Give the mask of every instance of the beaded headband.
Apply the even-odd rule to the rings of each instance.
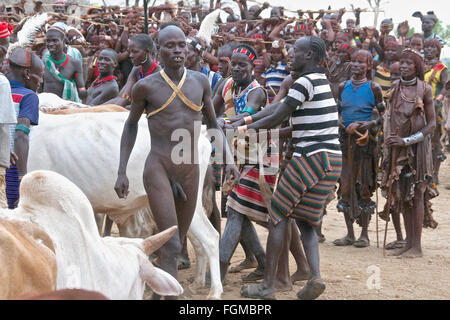
[[[235,53],[241,53],[247,55],[252,62],[256,59],[256,57],[251,51],[244,47],[238,47],[233,51],[233,55]]]
[[[407,48],[403,50],[402,53],[402,54],[405,53],[412,53],[416,55],[418,57],[423,61],[423,56],[420,54],[421,53],[415,50],[410,48]]]

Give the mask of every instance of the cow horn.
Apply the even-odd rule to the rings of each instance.
[[[148,255],[152,254],[153,252],[157,250],[163,245],[171,238],[178,228],[177,226],[173,226],[159,233],[144,239],[142,244],[143,246],[144,252]]]

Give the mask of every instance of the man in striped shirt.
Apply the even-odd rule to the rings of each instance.
[[[287,117],[291,117],[295,147],[294,155],[281,176],[277,187],[272,197],[269,212],[272,221],[267,242],[265,275],[262,283],[244,287],[241,292],[245,297],[256,298],[272,298],[275,291],[274,280],[281,249],[284,244],[289,217],[296,219],[301,235],[310,270],[310,278],[304,288],[296,294],[299,299],[316,299],[325,289],[325,285],[320,278],[318,240],[314,227],[321,223],[323,207],[329,192],[334,188],[340,175],[342,163],[342,155],[338,138],[338,110],[323,68],[318,65],[326,56],[326,47],[323,40],[315,36],[299,38],[295,43],[293,69],[302,75],[292,85],[288,94],[284,101],[273,104],[257,114],[244,118],[245,125],[238,126],[238,131],[246,131],[250,129],[268,129],[276,127]]]
[[[269,98],[269,102],[271,102],[277,94],[283,81],[290,73],[286,70],[286,63],[281,48],[277,47],[271,49],[271,56],[272,64],[266,70],[262,75],[262,77],[264,80],[264,86],[268,94]]]

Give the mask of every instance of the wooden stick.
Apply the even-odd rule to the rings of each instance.
[[[384,238],[383,251],[383,255],[386,256],[386,248],[387,230],[390,214],[390,209],[392,202],[392,186],[394,182],[392,178],[393,173],[394,171],[395,163],[395,159],[397,151],[397,146],[396,148],[395,146],[391,148],[391,164],[390,168],[389,181],[392,181],[391,182],[388,188],[387,201],[386,207],[387,211],[387,217],[386,221]],[[398,135],[398,127],[396,131],[393,135]]]

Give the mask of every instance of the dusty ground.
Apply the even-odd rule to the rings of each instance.
[[[394,257],[384,257],[382,248],[383,242],[385,222],[379,219],[379,239],[380,247],[377,249],[376,220],[374,215],[369,227],[369,235],[372,245],[368,248],[344,247],[333,246],[332,241],[345,235],[346,231],[343,215],[336,211],[336,200],[328,205],[328,215],[324,217],[323,231],[327,241],[320,244],[321,270],[327,289],[318,299],[344,300],[349,299],[450,299],[450,276],[450,218],[449,213],[450,191],[445,189],[445,185],[450,183],[450,160],[446,160],[442,165],[440,175],[441,185],[439,186],[440,196],[433,200],[434,218],[439,224],[436,229],[424,229],[422,241],[424,255],[422,258],[410,259]],[[242,284],[241,277],[253,270],[246,270],[240,273],[227,274],[228,283],[224,287],[223,299],[244,299],[239,295]],[[192,264],[191,269],[180,271],[180,283],[186,288],[189,284],[188,279],[194,274],[195,258],[192,247],[189,248]],[[296,299],[296,294],[306,282],[299,282],[293,285],[293,291],[276,294],[277,299]],[[379,268],[380,289],[368,289],[367,282],[370,276],[374,274],[375,267]],[[185,299],[193,299],[200,300],[205,299],[208,292],[206,288],[193,294],[187,289]],[[239,246],[231,261],[231,266],[236,265],[244,259],[243,249]],[[265,249],[267,231],[263,227],[255,226]],[[387,242],[395,240],[395,232],[391,223],[388,225]],[[290,269],[291,273],[295,272],[295,260],[290,255]],[[380,199],[379,210],[381,210],[384,199]],[[360,233],[360,228],[356,227],[355,234]],[[222,225],[222,231],[225,224],[225,218]]]

